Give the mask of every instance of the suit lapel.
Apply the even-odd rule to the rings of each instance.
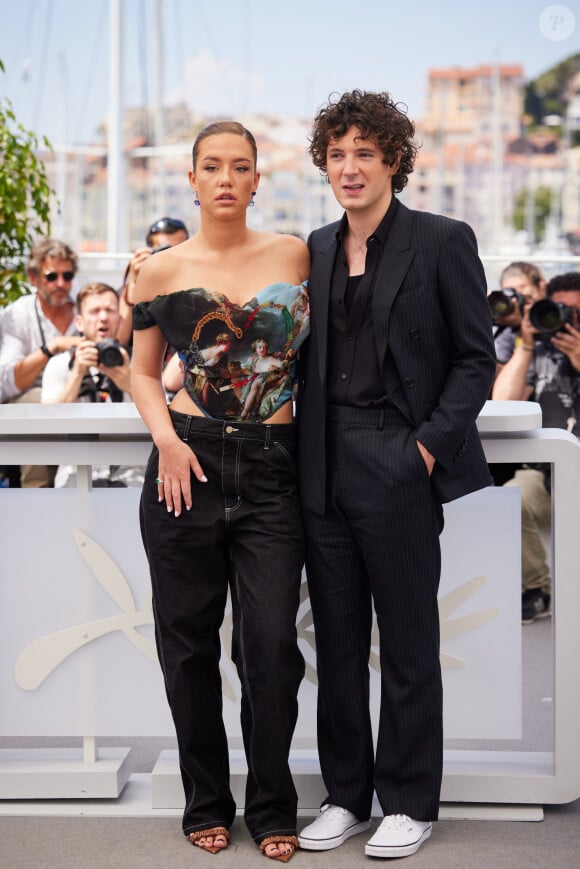
[[[375,332],[375,338],[379,360],[381,364],[387,350],[388,340],[388,327],[391,308],[395,298],[400,289],[416,251],[411,243],[412,217],[411,211],[399,202],[397,210],[377,272],[373,297],[373,316]]]
[[[416,251],[411,243],[412,213],[406,206],[399,202],[384,252],[378,267],[373,298],[373,316],[378,357],[382,364],[388,345],[388,327],[391,308],[395,298],[400,289]],[[336,251],[336,232],[339,226],[338,221],[314,233],[310,241],[312,265],[309,283],[311,291],[311,317],[312,347],[317,357],[317,369],[322,380],[326,378],[327,351],[328,311],[332,273]]]
[[[332,273],[336,251],[336,234],[338,223],[325,227],[316,234],[311,242],[312,266],[309,281],[310,295],[312,347],[310,352],[315,351],[317,360],[317,367],[321,380],[325,383],[326,373],[328,318],[328,311]]]

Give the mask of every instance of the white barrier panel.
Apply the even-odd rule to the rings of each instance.
[[[138,489],[52,490],[16,490],[2,492],[3,562],[6,580],[0,584],[0,697],[0,733],[33,736],[83,735],[108,736],[123,734],[150,736],[173,734],[155,650],[148,569],[138,528]],[[488,490],[448,505],[442,543],[441,628],[445,691],[445,732],[447,737],[514,738],[521,736],[521,645],[519,641],[519,550],[512,542],[518,538],[519,494],[518,489]],[[300,645],[308,666],[301,692],[297,737],[310,738],[314,748],[316,688],[314,634],[305,583],[298,620]],[[241,736],[239,720],[239,681],[230,657],[231,617],[229,607],[222,631],[223,657],[224,715],[229,736]],[[374,714],[378,721],[379,676],[378,639],[375,627],[371,660],[371,691]],[[492,545],[482,528],[496,528]]]

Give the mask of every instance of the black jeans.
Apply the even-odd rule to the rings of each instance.
[[[248,768],[244,817],[256,843],[270,835],[296,834],[297,797],[287,760],[297,717],[297,692],[304,673],[304,661],[297,644],[296,623],[303,558],[303,533],[296,486],[294,426],[241,423],[194,417],[170,411],[177,434],[193,448],[209,481],[201,484],[192,475],[193,507],[176,518],[157,497],[158,451],[154,447],[148,463],[141,501],[141,529],[151,574],[157,647],[177,736],[185,797],[184,834],[221,825],[230,828],[236,809],[230,788],[228,744],[222,716],[219,634],[229,586],[233,612],[232,656],[241,682],[241,723]]]

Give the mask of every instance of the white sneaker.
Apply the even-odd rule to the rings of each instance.
[[[369,856],[387,858],[408,856],[414,854],[431,835],[432,829],[432,823],[413,820],[406,815],[397,814],[386,816],[365,847],[365,854]]]
[[[336,805],[326,804],[321,807],[319,815],[314,821],[303,829],[298,838],[300,848],[308,850],[329,850],[340,846],[350,837],[369,829],[371,824],[370,820],[360,822],[352,812]]]

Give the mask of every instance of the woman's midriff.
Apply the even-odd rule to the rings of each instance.
[[[204,415],[191,399],[186,390],[183,387],[173,398],[168,407],[178,412],[193,416],[203,417]],[[285,424],[293,422],[293,408],[292,401],[288,401],[281,407],[270,417],[262,422],[265,424]]]

